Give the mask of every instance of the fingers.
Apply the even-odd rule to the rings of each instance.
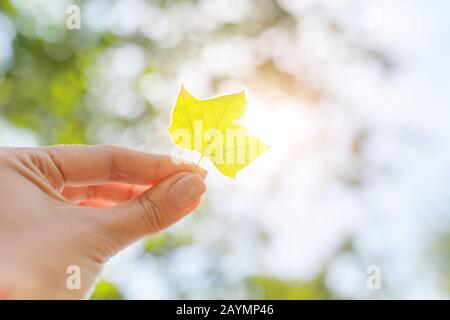
[[[47,147],[43,149],[50,157],[60,172],[66,185],[79,185],[98,184],[108,182],[123,182],[133,184],[150,185],[176,173],[186,171],[194,171],[195,165],[191,163],[187,163],[169,156],[150,154],[126,148],[110,145],[93,145],[91,146],[63,146]],[[200,168],[195,169],[201,176],[205,176],[206,172]]]
[[[207,190],[202,177],[197,173],[183,173],[179,173],[164,180],[151,188],[139,196],[129,201],[108,209],[110,211],[104,214],[104,222],[114,236],[118,250],[148,234],[156,232],[168,227],[182,218],[197,207],[200,203],[201,195]]]
[[[125,184],[121,183],[111,183],[107,184],[90,186],[82,186],[78,187],[74,186],[66,186],[63,190],[62,195],[71,202],[76,203],[85,202],[83,204],[97,202],[108,202],[114,204],[128,200],[137,196],[149,188],[146,186]]]

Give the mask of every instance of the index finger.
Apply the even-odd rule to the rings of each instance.
[[[75,146],[55,146],[43,148],[60,172],[66,185],[75,185],[98,184],[108,182],[121,182],[133,184],[150,185],[176,173],[184,171],[192,171],[196,170],[201,175],[206,176],[206,171],[200,167],[196,169],[194,164],[169,156],[152,154],[113,145],[96,145],[86,146],[79,145]]]

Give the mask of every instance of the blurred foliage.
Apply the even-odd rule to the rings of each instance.
[[[162,232],[145,240],[143,250],[144,254],[151,254],[152,256],[159,257],[167,256],[169,254],[173,251],[179,248],[184,246],[193,244],[194,242],[193,238],[189,235],[183,236],[179,235],[175,236],[166,232]]]
[[[115,285],[105,280],[100,280],[97,284],[94,291],[91,296],[90,300],[123,300],[124,298],[123,294],[120,291]]]
[[[441,286],[445,290],[450,294],[450,236],[450,232],[448,233],[444,233],[438,234],[431,249],[432,254],[435,258],[434,260],[436,268],[437,269]]]
[[[85,81],[83,77],[83,69],[88,61],[80,56],[73,56],[61,63],[49,57],[45,50],[45,44],[41,41],[29,39],[19,35],[15,44],[16,56],[15,67],[7,73],[4,81],[0,87],[1,105],[1,113],[8,117],[15,125],[32,129],[39,133],[42,143],[85,143],[83,111],[78,103],[85,90]]]
[[[0,84],[0,113],[16,126],[32,129],[41,144],[76,144],[89,142],[86,136],[86,129],[92,118],[92,113],[84,102],[87,87],[86,78],[86,72],[95,61],[96,57],[109,47],[115,43],[116,38],[109,33],[100,35],[93,43],[87,33],[65,32],[63,37],[55,41],[39,38],[29,32],[28,29],[33,28],[35,21],[25,13],[18,13],[10,1],[1,1],[0,10],[7,14],[19,30],[13,43],[14,57],[14,64],[6,73]]]
[[[148,69],[157,69],[163,74],[170,69],[178,68],[181,63],[180,56],[187,58],[194,56],[199,44],[193,42],[181,42],[178,48],[169,50],[158,43],[149,41],[140,34],[119,36],[106,32],[97,34],[82,30],[65,30],[63,26],[51,25],[47,31],[49,39],[38,37],[33,30],[38,24],[29,13],[16,10],[9,0],[1,1],[0,8],[13,22],[17,28],[18,33],[14,41],[14,64],[6,73],[0,84],[0,113],[15,125],[31,129],[35,132],[40,144],[83,143],[102,143],[87,132],[91,125],[99,126],[103,123],[126,120],[124,119],[112,119],[110,114],[96,112],[86,103],[87,85],[86,72],[96,62],[96,58],[108,49],[124,43],[134,43],[143,48],[156,52],[164,59],[159,62],[165,65],[153,66],[151,61]],[[295,97],[314,103],[318,102],[325,88],[318,88],[306,78],[300,78],[277,67],[272,60],[268,59],[260,63],[250,78],[242,80],[251,83],[258,90],[282,90]],[[280,24],[288,31],[295,27],[295,18],[280,7],[277,2],[273,2],[272,14],[257,24],[245,20],[237,24],[226,23],[212,32],[212,38],[239,35],[253,37],[276,25]],[[163,0],[152,3],[163,9],[168,9],[183,1]],[[214,86],[229,79],[213,77],[211,81]],[[147,115],[153,117],[152,108],[147,108]],[[362,52],[372,52],[363,47]],[[53,40],[53,34],[60,36]],[[136,123],[129,123],[124,126],[131,126]],[[77,1],[82,6],[85,1]]]
[[[268,277],[256,276],[246,279],[246,283],[250,296],[254,299],[263,299],[274,300],[278,299],[289,300],[305,300],[328,299],[333,298],[324,281],[324,274],[320,274],[315,278],[308,282],[292,281],[285,281],[272,277]]]

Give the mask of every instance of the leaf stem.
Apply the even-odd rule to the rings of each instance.
[[[200,158],[196,164],[195,169],[194,167],[193,172],[196,172],[197,168],[198,168],[199,164],[203,158],[204,157],[203,152]]]

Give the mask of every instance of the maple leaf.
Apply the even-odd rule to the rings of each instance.
[[[182,86],[176,102],[172,112],[171,123],[168,129],[174,143],[181,147],[200,152],[202,156],[200,160],[204,157],[208,158],[220,172],[229,177],[235,178],[237,172],[245,167],[270,147],[256,137],[252,135],[241,125],[237,122],[246,111],[247,99],[244,91],[227,95],[223,95],[207,99],[198,99],[192,95]]]

